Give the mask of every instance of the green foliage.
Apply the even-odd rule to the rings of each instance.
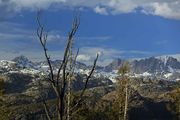
[[[0,77],[0,95],[1,97],[4,93],[5,92],[4,87],[4,83],[5,77],[1,76]]]
[[[119,75],[117,79],[116,92],[116,99],[114,103],[113,102],[113,107],[114,111],[115,111],[119,114],[119,118],[122,119],[123,119],[123,115],[125,114],[125,108],[126,94],[126,90],[129,85],[129,79],[128,74],[130,71],[130,66],[128,62],[124,62],[121,66],[118,71]]]
[[[171,113],[174,120],[177,120],[175,119],[180,120],[180,80],[178,83],[178,87],[174,89],[174,90],[169,92],[169,93],[164,94],[163,97],[169,101],[166,103],[166,108],[170,113],[170,115]]]
[[[130,72],[130,67],[129,62],[126,61],[123,63],[122,64],[118,71],[119,74],[124,75]]]
[[[175,91],[171,92],[169,96],[171,100],[172,104],[170,104],[168,105],[168,109],[172,112],[173,112],[180,117],[180,81],[178,82],[179,86]]]
[[[118,112],[113,110],[112,105],[109,101],[102,101],[98,103],[97,104],[95,107],[91,107],[86,105],[82,105],[81,108],[80,107],[77,113],[73,115],[73,120],[117,120],[118,118],[118,114],[117,114]]]
[[[35,103],[29,104],[13,105],[8,105],[10,104],[5,102],[7,101],[1,101],[0,99],[0,120],[18,120],[22,119],[29,120],[46,120],[46,116],[44,112],[44,108],[42,104],[43,103]],[[52,100],[48,101],[48,106],[52,106],[56,101],[55,100]]]

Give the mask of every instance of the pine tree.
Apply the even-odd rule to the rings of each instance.
[[[117,79],[117,83],[116,90],[117,94],[115,95],[117,95],[115,105],[116,105],[115,107],[118,112],[119,116],[118,114],[118,119],[120,120],[124,119],[122,120],[126,120],[127,118],[128,102],[129,94],[128,96],[129,89],[128,91],[129,83],[129,79],[128,74],[130,71],[130,66],[128,62],[124,62],[119,69],[118,72],[119,75]]]
[[[5,78],[4,77],[0,77],[0,95],[1,97],[4,93],[4,80]]]

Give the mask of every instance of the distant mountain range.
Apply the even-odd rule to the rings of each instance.
[[[165,56],[163,57],[153,57],[135,60],[130,60],[129,62],[131,66],[131,70],[133,73],[137,73],[137,74],[146,72],[153,73],[160,73],[165,72],[165,73],[169,72],[173,72],[178,71],[180,70],[180,60],[179,62],[176,58],[169,56]],[[117,70],[119,67],[125,60],[119,59],[117,59],[115,60],[111,63],[108,65],[104,67],[105,71],[109,71],[109,72],[113,70]]]
[[[26,98],[22,98],[24,102],[25,101],[28,102],[34,100],[38,101],[41,99],[40,94],[47,94],[48,99],[49,98],[53,98],[56,96],[55,95],[51,87],[51,85],[49,85],[49,81],[47,80],[48,76],[48,66],[46,62],[45,61],[39,62],[34,62],[30,61],[27,57],[23,56],[19,56],[10,61],[6,60],[0,60],[0,77],[5,78],[3,88],[4,86],[5,93],[11,97],[8,99],[12,99],[12,101],[17,101],[19,100],[15,97],[16,95],[22,97],[22,95]],[[89,71],[89,70],[85,64],[78,62],[77,63],[77,69],[75,74],[74,75],[72,85],[72,89],[76,91],[80,90],[84,88],[85,80]],[[88,83],[87,88],[92,88],[104,86],[111,85],[113,84],[111,80],[107,78],[98,76],[92,76]],[[59,60],[54,60],[56,61],[51,61],[52,65],[53,65],[54,71],[57,71],[59,64],[63,61]],[[40,90],[43,84],[43,90],[45,91]],[[25,100],[27,99],[28,101]]]
[[[163,79],[174,80],[179,80],[180,78],[180,60],[179,62],[180,55],[174,55],[170,56],[165,56],[153,57],[138,59],[128,60],[131,66],[131,76],[136,77],[144,77],[151,76],[159,77]],[[44,61],[40,62],[34,62],[30,61],[27,57],[23,56],[20,56],[15,58],[11,61],[3,60],[0,61],[0,73],[7,72],[19,71],[25,73],[29,73],[33,74],[48,71],[48,67],[47,62]],[[106,66],[99,66],[95,67],[97,68],[94,75],[97,76],[102,76],[107,77],[113,80],[114,80],[117,75],[117,71],[118,69],[125,60],[123,59],[116,59]],[[80,62],[76,62],[76,72],[79,73],[87,74],[90,70],[91,66],[87,66],[86,64]],[[59,65],[61,62],[61,60],[56,60],[51,62],[55,71],[57,70]]]

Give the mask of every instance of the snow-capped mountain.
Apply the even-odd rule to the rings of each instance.
[[[180,70],[180,62],[175,58],[171,57],[167,57],[163,59],[161,58],[149,57],[151,58],[147,58],[145,59],[132,61],[132,68],[133,72],[138,73],[142,73],[146,71],[146,72],[153,73],[170,72],[174,72]]]
[[[129,62],[131,66],[131,76],[134,77],[157,77],[162,79],[171,80],[180,80],[180,62],[177,58],[179,57],[176,54],[176,58],[172,56],[163,56],[140,59],[129,60]],[[11,61],[3,60],[0,61],[0,71],[1,73],[6,72],[18,72],[32,74],[47,74],[45,73],[49,70],[47,62],[44,61],[40,62],[33,62],[24,56],[21,56],[17,57]],[[116,59],[108,65],[103,67],[99,66],[95,67],[97,68],[93,75],[96,77],[102,77],[111,79],[114,83],[117,76],[117,71],[120,66],[123,62],[125,60],[121,59]],[[83,63],[80,62],[76,62],[76,73],[84,74],[88,74],[90,71],[91,66],[88,66]],[[60,60],[54,60],[56,61],[51,61],[53,67],[55,71],[57,70],[59,65],[62,61]]]
[[[169,56],[165,56],[161,57],[153,57],[140,59],[128,60],[131,66],[131,71],[134,73],[142,73],[147,72],[151,73],[166,72],[172,72],[179,71],[180,69],[180,60],[179,62],[176,58]],[[120,66],[125,60],[121,59],[117,59],[115,60],[111,63],[108,65],[104,67],[105,71],[109,71],[109,72],[113,70],[117,70]]]
[[[25,68],[34,68],[34,66],[35,66],[33,62],[32,62],[26,57],[22,55],[21,56],[14,58],[12,61],[16,63],[18,67]]]
[[[154,57],[139,59],[128,60],[131,66],[131,72],[133,77],[153,77],[151,76],[159,77],[163,79],[174,80],[179,80],[180,76],[180,61],[176,58],[180,58],[178,55],[173,55],[176,57],[170,56],[162,56]],[[103,68],[106,69],[103,71],[111,72],[118,69],[123,62],[124,60],[120,59],[116,59],[111,63]]]
[[[163,60],[164,60],[170,57],[172,57],[176,59],[180,62],[180,54],[175,54],[173,55],[167,55],[159,56],[155,57]]]

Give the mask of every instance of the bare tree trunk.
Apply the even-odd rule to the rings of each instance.
[[[67,79],[68,79],[67,83],[68,81],[67,85],[68,83],[67,88],[68,86],[67,91],[67,120],[70,120],[70,110],[71,96],[71,79],[73,75],[74,70],[73,69],[73,55],[72,51],[73,47],[72,49],[72,42],[70,48],[69,52],[70,56],[70,61],[69,59],[70,63],[69,62],[70,69],[69,67],[70,71],[70,72]],[[74,66],[76,63],[76,58],[75,56],[75,61]]]
[[[71,95],[71,79],[69,79],[68,82],[68,94],[67,98],[68,96],[67,101],[67,120],[70,120],[70,109]]]
[[[180,101],[179,99],[179,105],[178,103],[179,108],[178,112],[179,112],[178,114],[180,114]]]
[[[43,99],[43,103],[46,115],[48,119],[49,120],[51,120],[50,112],[49,111],[46,103]]]
[[[126,82],[125,95],[125,102],[124,115],[124,120],[128,119],[127,118],[127,114],[128,102],[128,86]]]
[[[58,102],[56,106],[57,106],[57,111],[58,111],[57,113],[58,117],[57,115],[58,119],[59,120],[61,120],[61,116],[60,103],[61,105],[60,97],[56,99],[58,99],[57,103]]]
[[[119,120],[121,120],[121,102],[119,102],[119,115],[118,118],[119,116]]]

